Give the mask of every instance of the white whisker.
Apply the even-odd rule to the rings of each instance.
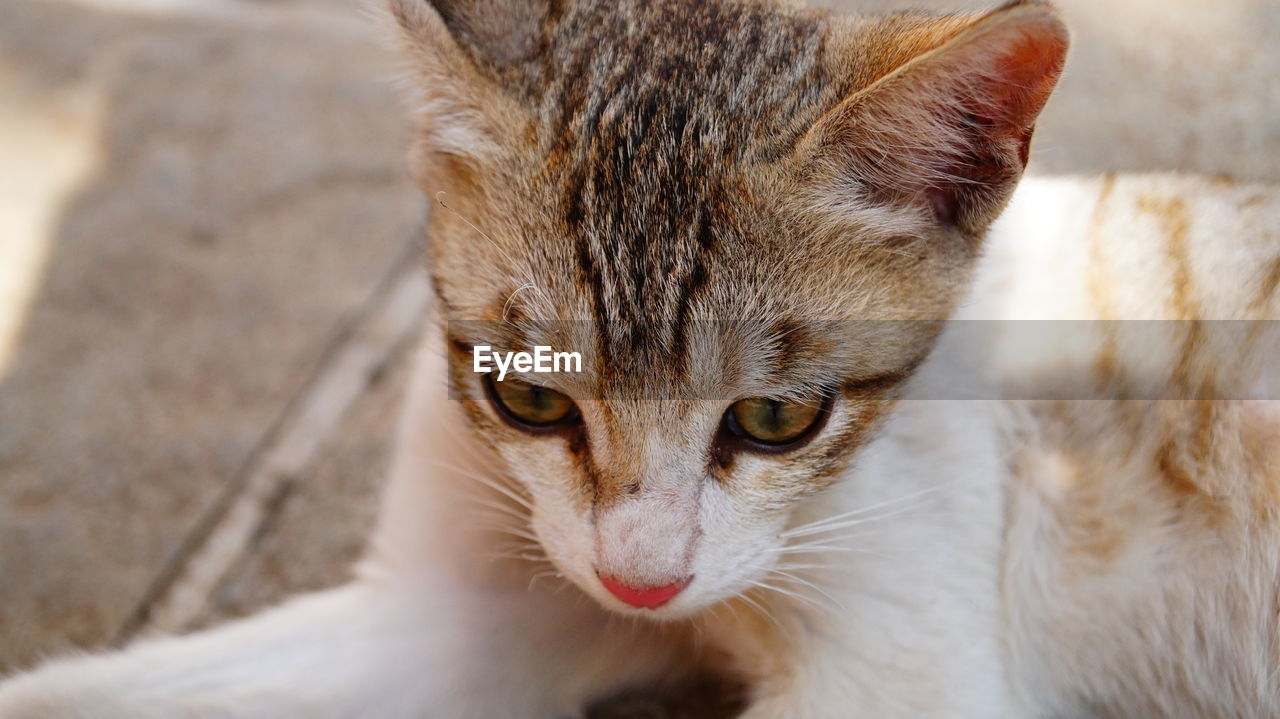
[[[830,538],[822,540],[794,545],[786,545],[766,550],[767,554],[785,554],[828,551],[833,552],[848,552],[869,551],[861,548],[832,544]]]
[[[503,257],[511,268],[521,267],[495,240],[460,213],[455,210],[444,201],[446,192],[442,190],[436,193],[436,199],[439,205],[444,208],[467,225],[491,244]],[[548,302],[550,306],[555,306],[546,295],[532,280],[532,271],[526,263],[524,267],[525,278],[525,285],[513,292],[512,296],[521,289],[527,287],[532,289],[536,292],[541,293],[544,301]],[[506,320],[506,311],[504,307],[503,319]]]
[[[775,575],[784,580],[789,580],[798,583],[811,589],[821,594],[833,603],[835,607],[844,610],[843,604],[832,595],[814,583],[790,572],[778,569],[774,569],[770,571],[770,575]]]
[[[522,523],[527,523],[530,517],[528,511],[499,502],[492,501],[487,498],[478,496],[473,496],[468,498],[480,507],[498,513],[499,516],[503,516],[511,519],[518,520]]]
[[[564,579],[563,575],[558,570],[550,569],[533,574],[530,579],[528,587],[528,591],[533,591],[541,580],[551,578]]]
[[[780,632],[784,636],[789,636],[779,619],[759,602],[748,595],[747,591],[737,595],[763,617],[773,624]]]
[[[822,604],[813,599],[793,590],[787,589],[762,581],[756,581],[753,586],[772,591],[826,612],[833,612],[834,608]]]
[[[528,510],[532,511],[533,507],[530,500],[520,495],[514,488],[506,486],[501,480],[470,471],[460,467],[436,460],[428,460],[429,464],[459,473],[468,478],[476,481],[500,493]]]
[[[904,496],[884,501],[798,526],[782,532],[779,536],[786,537],[805,536],[824,531],[828,525],[848,519],[857,518],[880,509],[922,498],[940,491],[954,484],[954,481]],[[865,521],[874,521],[869,519]]]

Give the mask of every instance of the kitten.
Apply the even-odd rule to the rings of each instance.
[[[980,16],[842,18],[762,1],[391,0],[422,95],[415,165],[424,192],[441,203],[431,217],[429,257],[439,321],[419,356],[380,523],[355,582],[198,635],[145,641],[117,654],[57,661],[0,686],[0,717],[573,717],[604,699],[683,691],[710,675],[744,687],[744,718],[1263,717],[1280,709],[1277,609],[1280,489],[1279,340],[1272,329],[1280,283],[1280,199],[1271,189],[1174,176],[1020,181],[1035,121],[1063,68],[1068,34],[1049,5],[1021,1]],[[540,344],[584,350],[582,373],[518,373],[501,383],[473,369],[470,354],[479,345],[514,350]],[[737,712],[730,695],[703,712]]]

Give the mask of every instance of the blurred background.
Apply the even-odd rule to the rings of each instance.
[[[197,628],[345,578],[374,516],[408,355],[426,299],[417,254],[425,206],[406,176],[408,128],[393,82],[397,69],[367,11],[348,0],[3,0],[0,4],[0,673],[70,648],[111,645],[145,632]],[[1190,171],[1245,181],[1280,181],[1280,0],[1058,0],[1076,34],[1067,74],[1041,123],[1032,169],[1041,174],[1135,170]],[[819,4],[845,11],[980,9],[992,5],[961,0],[827,0]]]

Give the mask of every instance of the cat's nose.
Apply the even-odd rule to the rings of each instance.
[[[692,580],[692,576],[661,586],[641,588],[629,585],[623,581],[609,575],[599,574],[599,578],[603,586],[612,594],[625,603],[638,608],[655,609],[661,606],[679,594]]]

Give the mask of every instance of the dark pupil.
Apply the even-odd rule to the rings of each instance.
[[[507,400],[516,413],[533,421],[538,421],[557,415],[562,408],[560,404],[558,394],[538,386],[521,383],[513,383],[511,395]]]
[[[552,397],[543,388],[536,386],[529,386],[526,395],[526,401],[531,412],[535,414],[542,414],[546,412],[554,410],[553,401]]]
[[[757,419],[761,424],[769,433],[773,434],[785,429],[787,421],[784,415],[785,408],[783,404],[775,400],[768,400],[759,408]]]

